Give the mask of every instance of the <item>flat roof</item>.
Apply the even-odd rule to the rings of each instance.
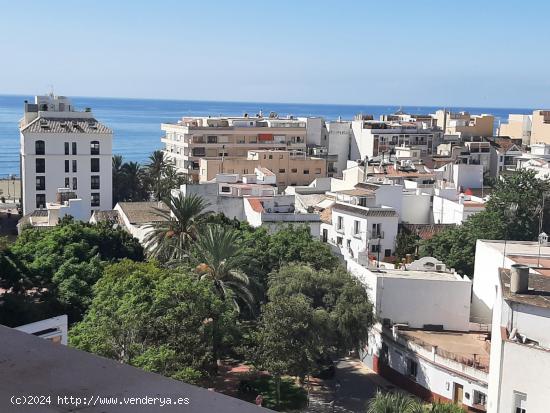
[[[520,294],[510,292],[510,270],[500,268],[500,280],[504,298],[508,301],[532,305],[538,307],[550,309],[550,276],[530,272],[529,277],[529,288],[527,292]]]
[[[146,202],[119,202],[118,204],[128,219],[131,224],[142,224],[166,221],[166,219],[158,214],[163,212],[167,214],[170,210],[164,203],[156,201],[148,201]]]
[[[399,335],[424,347],[428,347],[437,346],[438,352],[442,356],[448,355],[460,362],[465,362],[474,361],[478,363],[475,367],[488,371],[490,354],[489,353],[487,343],[488,334],[477,332],[432,331],[417,329],[399,329]]]
[[[269,411],[250,403],[202,388],[171,379],[124,364],[69,347],[58,344],[0,325],[0,384],[0,410],[25,413],[48,412],[53,413],[60,412],[64,413],[80,411],[92,413],[178,412],[207,413],[215,412],[246,413]],[[153,405],[125,404],[123,398],[145,398],[170,398],[174,400],[189,398],[189,404]],[[51,396],[51,404],[39,406],[33,405],[10,405],[10,398],[14,396],[37,395]],[[78,397],[82,400],[86,399],[86,405],[78,406],[58,403],[58,396]],[[101,405],[95,397],[117,397],[119,405]]]
[[[410,270],[394,269],[381,269],[379,270],[369,270],[373,273],[379,277],[390,278],[403,278],[420,279],[429,280],[452,281],[465,281],[459,274],[442,271],[441,272],[433,271]]]

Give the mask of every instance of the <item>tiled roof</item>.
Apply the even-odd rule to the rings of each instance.
[[[114,210],[108,210],[106,211],[94,211],[94,216],[96,221],[99,222],[103,222],[118,221],[119,217],[119,215],[118,211]]]
[[[252,208],[255,212],[262,213],[264,210],[262,202],[259,199],[255,198],[246,198]]]
[[[118,204],[122,210],[123,213],[131,224],[143,224],[166,221],[166,219],[158,214],[164,212],[168,213],[169,209],[163,202],[150,201],[152,202],[119,202]]]
[[[332,207],[331,207],[324,209],[320,214],[320,218],[323,223],[331,224],[332,222]]]
[[[108,134],[113,133],[111,129],[99,122],[93,118],[37,118],[26,126],[22,131],[36,133],[78,133],[101,134]]]
[[[331,208],[335,211],[344,212],[349,212],[365,216],[390,217],[397,217],[397,213],[394,209],[388,208],[375,208],[377,209],[360,207],[352,205],[346,204],[337,203]]]
[[[450,228],[455,227],[455,224],[409,224],[405,223],[401,225],[408,231],[417,235],[424,240],[431,239],[435,235],[445,230]]]

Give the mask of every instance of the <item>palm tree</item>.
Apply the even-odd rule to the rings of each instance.
[[[129,162],[123,164],[122,168],[124,175],[124,184],[130,201],[142,201],[147,199],[147,190],[144,184],[144,173],[143,169],[139,163],[135,162]]]
[[[424,413],[425,411],[421,403],[415,399],[403,393],[387,393],[377,392],[374,398],[367,403],[367,413]]]
[[[123,184],[124,180],[123,161],[122,156],[118,155],[114,155],[112,158],[112,174],[113,206],[117,204],[121,200],[125,199],[123,191],[125,188]]]
[[[464,413],[464,409],[460,406],[458,404],[442,403],[433,403],[430,409],[429,407],[427,411],[430,413]]]
[[[153,229],[145,236],[145,245],[150,255],[157,258],[162,261],[167,261],[180,260],[188,256],[190,244],[197,238],[199,228],[204,222],[206,218],[210,213],[205,211],[209,204],[199,196],[193,194],[186,196],[180,193],[176,196],[171,195],[164,202],[168,208],[168,210],[157,208],[156,214],[160,219],[156,222],[148,225],[147,227]]]
[[[244,248],[239,241],[239,234],[235,230],[218,224],[208,225],[205,232],[200,235],[195,245],[194,258],[198,262],[197,270],[200,274],[202,279],[211,279],[218,295],[224,300],[231,300],[236,310],[240,311],[240,303],[244,303],[250,310],[254,311],[255,298],[250,289],[250,281],[248,277],[242,270],[250,259],[247,255]]]
[[[150,177],[153,181],[154,193],[156,200],[161,200],[162,196],[161,189],[162,183],[162,179],[164,175],[166,166],[168,164],[165,157],[164,152],[160,150],[155,150],[149,157],[150,162],[146,166]]]
[[[201,233],[195,245],[193,257],[198,264],[197,271],[202,279],[212,280],[216,292],[223,301],[230,300],[237,311],[240,311],[240,303],[244,303],[253,314],[255,306],[255,298],[250,288],[250,281],[248,277],[242,270],[245,266],[249,258],[239,240],[239,234],[233,229],[215,224],[210,224],[203,233]],[[220,329],[218,317],[212,316],[212,365],[216,371],[219,357],[220,335]]]

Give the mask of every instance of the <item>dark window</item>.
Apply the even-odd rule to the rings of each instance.
[[[385,254],[384,252],[385,257],[390,257],[391,255],[391,249],[385,249]]]
[[[285,169],[279,169],[279,173],[285,173]]]
[[[231,188],[228,186],[222,186],[221,191],[222,192],[227,193],[231,192]]]
[[[46,201],[45,198],[45,194],[36,194],[36,208],[45,208]]]
[[[92,193],[91,196],[91,206],[94,207],[100,206],[100,194],[98,193]]]
[[[77,144],[76,142],[72,142],[72,154],[75,155],[77,154]]]
[[[35,143],[35,154],[38,155],[44,155],[45,153],[45,142],[42,140],[37,140]]]
[[[291,171],[293,173],[297,173],[297,169],[296,168],[292,168]]]
[[[95,176],[91,176],[91,189],[100,189],[100,176],[94,175]]]
[[[77,190],[78,184],[77,186],[78,181],[77,183],[77,178],[75,177],[73,177],[72,181],[72,185],[73,189],[72,187],[73,190]]]
[[[408,368],[407,368],[409,376],[416,377],[417,375],[418,369],[418,365],[416,361],[409,359],[407,360]]]
[[[218,139],[218,137],[216,136],[207,136],[207,143],[217,143]]]
[[[372,244],[371,247],[371,252],[374,253],[378,253],[380,249],[380,245],[376,244]]]
[[[77,172],[77,162],[76,160],[72,160],[72,170],[73,174],[75,172]]]
[[[99,172],[100,170],[99,158],[92,158],[91,161],[91,172]]]
[[[99,141],[92,141],[90,144],[90,154],[93,155],[99,155],[100,151],[100,148]]]
[[[45,177],[43,176],[40,176],[36,177],[36,190],[45,190]]]
[[[38,158],[35,160],[36,172],[37,173],[45,173],[45,159],[43,158]]]
[[[69,155],[69,142],[65,142],[64,145],[64,149],[65,155]]]
[[[70,181],[69,177],[65,177],[65,188],[69,188],[70,186]]]
[[[304,175],[309,174],[309,169],[304,169],[303,172],[303,174],[306,174]]]
[[[65,172],[68,173],[70,172],[69,167],[69,160],[65,160]]]

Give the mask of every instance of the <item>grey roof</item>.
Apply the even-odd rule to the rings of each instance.
[[[37,133],[74,133],[111,134],[112,130],[103,124],[99,122],[94,118],[45,118],[39,117],[27,125],[22,131]]]
[[[397,217],[397,213],[394,209],[388,208],[380,209],[382,208],[371,209],[373,208],[365,209],[367,208],[346,204],[337,203],[331,208],[337,212],[350,212],[356,214],[365,216],[369,216],[388,217]]]
[[[148,202],[119,202],[118,204],[131,224],[143,224],[166,221],[166,219],[160,216],[159,213],[164,212],[169,212],[169,208],[164,203],[155,201]]]
[[[99,222],[118,221],[119,217],[119,215],[118,211],[114,210],[106,210],[104,211],[94,211],[93,215],[94,215],[96,221]]]
[[[47,217],[48,215],[48,211],[45,209],[36,209],[30,214],[29,215],[29,216],[34,217]]]
[[[503,295],[506,300],[550,309],[550,277],[544,275],[532,273],[529,274],[529,290],[524,293],[510,293],[510,270],[500,268],[500,279]]]
[[[44,339],[0,325],[0,384],[0,411],[5,412],[35,413],[40,412],[62,413],[79,411],[90,413],[178,412],[201,413],[223,412],[236,413],[270,412],[253,404],[202,388],[171,379],[102,357],[62,345],[56,345]],[[123,397],[130,398],[161,397],[174,399],[189,398],[189,405],[139,405],[124,404]],[[51,396],[51,404],[39,406],[33,405],[10,405],[10,398],[14,395],[40,395]],[[82,405],[78,406],[58,403],[58,396],[80,397]],[[95,397],[117,397],[119,405],[101,405]]]

